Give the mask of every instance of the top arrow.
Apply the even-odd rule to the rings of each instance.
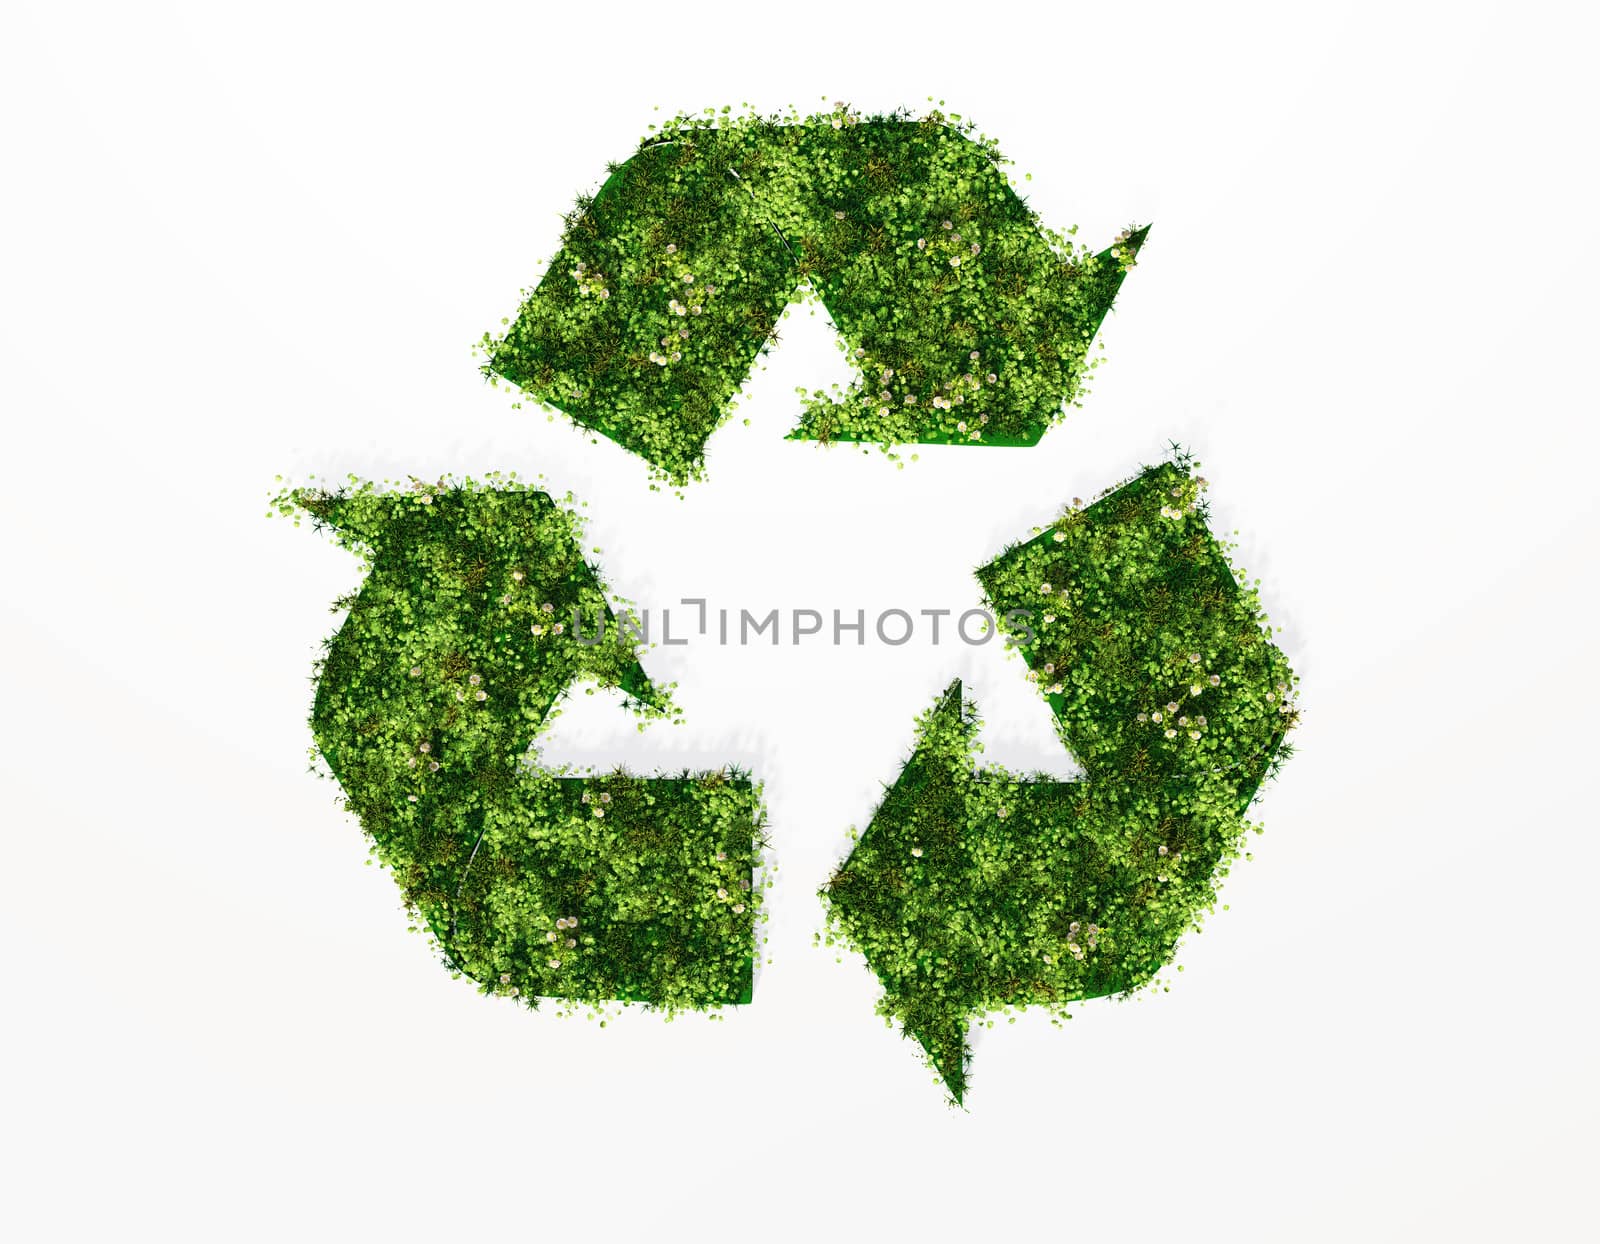
[[[1128,230],[1097,254],[1044,227],[999,171],[997,150],[934,117],[920,122],[834,113],[794,124],[739,120],[647,142],[572,214],[561,250],[502,337],[485,336],[486,370],[645,458],[675,483],[701,475],[705,441],[728,414],[753,361],[774,341],[776,320],[804,282],[818,293],[850,352],[858,376],[846,391],[810,394],[793,438],[1031,446],[1080,394],[1089,347],[1146,237],[1146,228]]]

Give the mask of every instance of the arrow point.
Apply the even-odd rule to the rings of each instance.
[[[929,1064],[936,1071],[956,1105],[962,1104],[967,1083],[967,1073],[971,1057],[971,1050],[967,1038],[965,1017],[956,1024],[931,1018],[926,1024],[908,1020],[904,1034],[921,1046]]]

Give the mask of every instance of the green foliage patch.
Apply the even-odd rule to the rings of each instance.
[[[1283,737],[1296,721],[1296,679],[1270,638],[1255,591],[1236,581],[1223,548],[1207,532],[1202,480],[1183,459],[1150,469],[1087,508],[1068,508],[1050,528],[978,570],[986,596],[1054,712],[1062,741],[1086,771],[1075,783],[977,767],[976,712],[955,682],[918,724],[915,753],[826,889],[829,935],[861,951],[885,988],[878,1011],[919,1043],[956,1102],[965,1092],[970,1062],[969,1021],[1010,1007],[1041,1006],[1063,1017],[1070,1001],[1136,991],[1170,962],[1182,933],[1198,926],[1251,827],[1243,818],[1262,781],[1289,753]]]
[[[822,300],[858,373],[848,389],[804,392],[804,411],[792,437],[817,440],[1032,445],[1080,394],[1091,343],[1144,239],[1145,229],[1130,229],[1098,254],[1047,228],[1011,187],[992,139],[971,137],[972,124],[938,112],[863,117],[844,107],[805,119],[719,113],[676,117],[618,166],[596,195],[578,199],[556,258],[500,336],[484,336],[485,370],[639,454],[677,484],[701,475],[705,440],[728,414],[754,359],[773,343],[779,317],[804,283]]]
[[[528,764],[529,745],[573,683],[585,680],[624,691],[643,715],[672,715],[667,695],[647,681],[635,655],[635,639],[614,619],[595,571],[583,558],[575,516],[539,491],[498,478],[491,487],[416,483],[406,492],[383,491],[368,483],[332,490],[293,489],[278,498],[283,513],[307,512],[368,563],[360,591],[336,603],[349,613],[319,663],[312,727],[318,748],[408,905],[453,970],[532,1007],[544,996],[597,1006],[609,1000],[638,1001],[670,1011],[748,1001],[752,991],[754,927],[762,899],[754,876],[764,818],[758,788],[736,769],[646,779],[620,770],[581,779]]]

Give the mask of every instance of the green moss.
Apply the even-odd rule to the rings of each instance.
[[[1295,678],[1265,630],[1256,594],[1236,583],[1223,550],[1206,531],[1201,487],[1183,460],[1149,470],[1087,509],[1068,509],[1052,527],[977,572],[994,614],[1016,619],[1009,632],[1054,711],[1063,741],[1086,772],[1074,783],[976,767],[976,710],[955,682],[919,722],[915,752],[855,847],[825,889],[830,934],[862,952],[885,988],[878,1010],[918,1043],[956,1101],[966,1092],[969,1022],[1001,1008],[1042,1006],[1064,1015],[1068,1002],[1137,990],[1169,963],[1184,930],[1197,927],[1250,828],[1243,816],[1263,779],[1288,753],[1283,737],[1295,720]]]
[[[815,440],[1031,445],[1080,397],[1091,343],[1145,237],[1145,229],[1127,229],[1111,248],[1094,253],[1044,226],[1010,186],[995,145],[945,115],[861,117],[844,109],[811,118],[679,117],[619,166],[596,196],[579,200],[556,258],[502,335],[484,336],[485,370],[644,457],[678,484],[701,474],[705,441],[728,414],[753,361],[772,344],[780,315],[804,284],[816,292],[836,325],[858,375],[849,388],[806,393],[795,437]]]
[[[582,556],[574,517],[544,494],[506,481],[481,489],[469,481],[459,486],[421,485],[397,494],[363,483],[350,490],[287,492],[279,507],[307,511],[368,560],[368,574],[321,663],[311,722],[318,747],[382,860],[450,966],[489,990],[535,1003],[540,996],[593,1004],[621,998],[673,1010],[748,1001],[759,894],[754,877],[763,816],[758,790],[743,773],[727,770],[648,779],[621,772],[581,779],[538,769],[526,762],[532,740],[573,684],[585,680],[624,690],[642,714],[670,714],[667,695],[647,682],[626,629],[616,624],[596,574]],[[589,618],[587,641],[573,629],[578,618]]]

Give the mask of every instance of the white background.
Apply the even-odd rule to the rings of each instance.
[[[10,4],[0,39],[5,454],[3,1072],[0,1228],[12,1239],[555,1239],[1592,1239],[1595,1142],[1593,675],[1596,218],[1592,30],[1574,6],[1289,7],[738,6],[391,8]],[[677,683],[688,723],[639,733],[615,703],[586,700],[554,726],[546,757],[667,767],[744,762],[766,783],[779,875],[756,1004],[717,1022],[632,1014],[606,1028],[483,999],[432,961],[330,785],[306,773],[311,663],[358,564],[309,529],[263,518],[274,476],[539,472],[587,502],[608,583],[645,607],[696,595],[733,608],[963,608],[979,601],[971,570],[1035,524],[1159,457],[1170,438],[1193,447],[1305,686],[1298,755],[1256,808],[1267,829],[1167,994],[1085,1004],[1063,1032],[1035,1014],[979,1034],[968,1111],[949,1110],[910,1046],[872,1014],[876,985],[859,959],[813,947],[819,886],[904,760],[914,716],[958,673],[985,712],[991,757],[1071,772],[1015,659],[957,646],[657,649],[646,668]],[[814,109],[826,93],[874,111],[940,98],[999,138],[1044,219],[1099,247],[1133,221],[1155,226],[1103,338],[1107,356],[1085,405],[1032,451],[927,449],[902,471],[877,452],[785,442],[798,386],[845,379],[825,319],[799,311],[685,500],[648,490],[644,464],[484,385],[470,348],[539,276],[569,204],[662,113],[724,103]]]

